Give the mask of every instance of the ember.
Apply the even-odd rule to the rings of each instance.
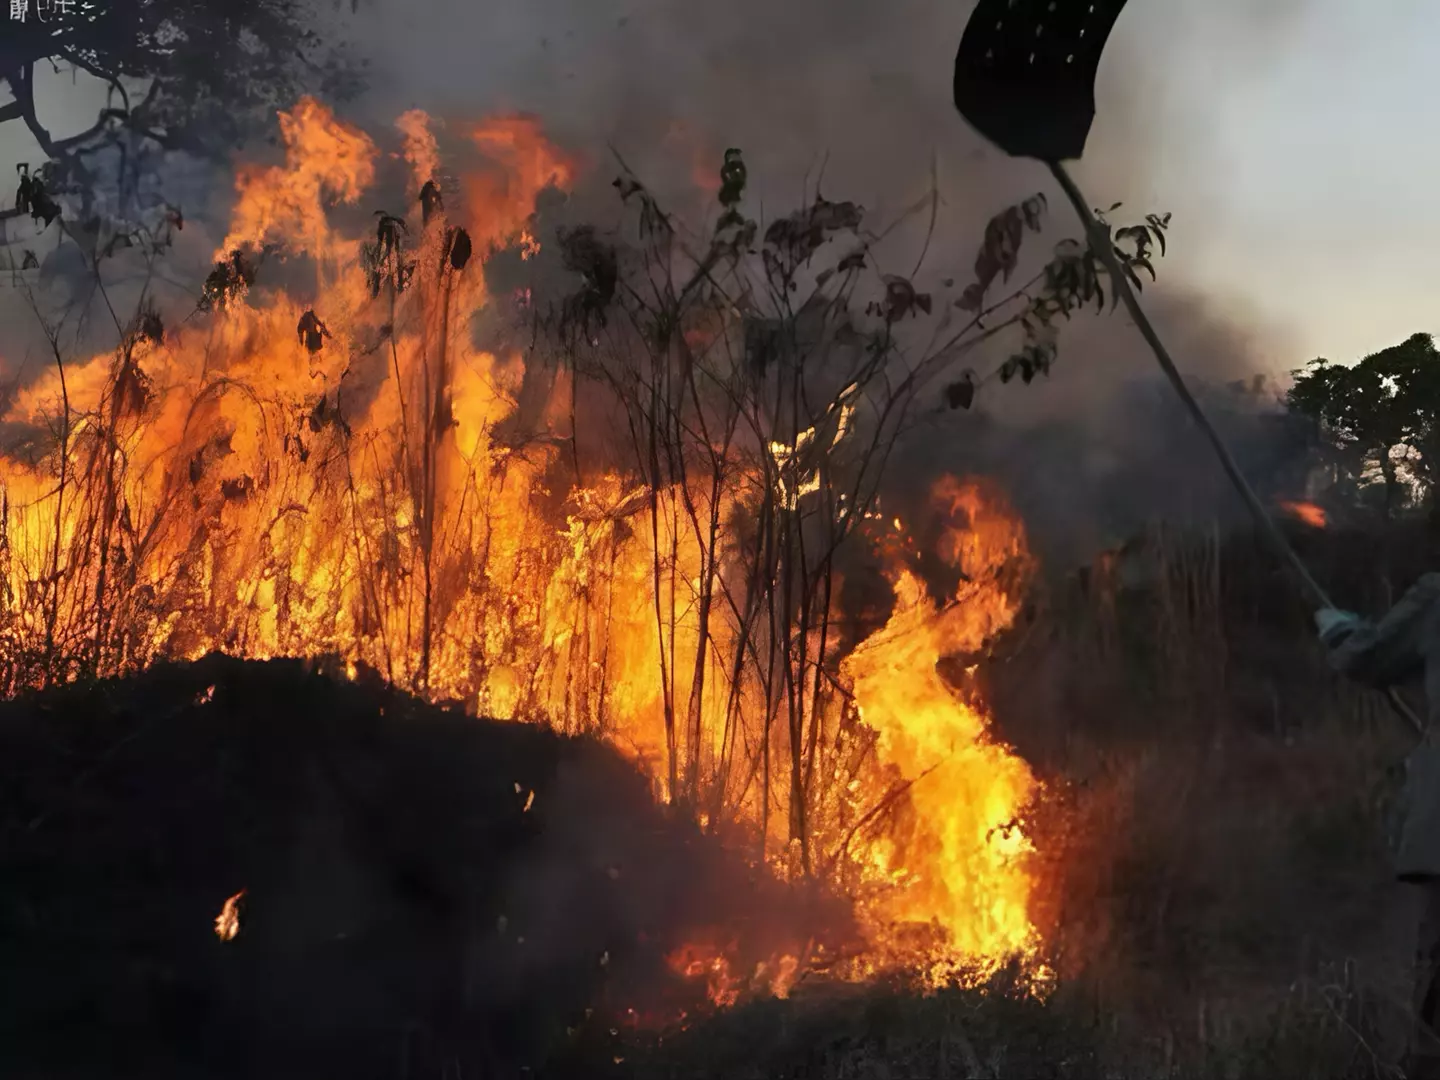
[[[1311,502],[1293,501],[1284,501],[1280,505],[1285,512],[1294,518],[1313,528],[1324,529],[1327,525],[1327,514],[1323,508]]]
[[[235,939],[240,931],[242,906],[247,891],[243,889],[225,901],[221,911],[215,920],[215,934],[223,941],[230,941]]]

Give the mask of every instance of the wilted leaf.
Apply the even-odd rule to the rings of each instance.
[[[979,311],[983,303],[984,295],[984,287],[976,282],[968,285],[959,298],[954,302],[954,306],[962,310]]]
[[[931,299],[929,295],[917,293],[912,283],[906,278],[896,275],[887,275],[884,279],[886,290],[884,298],[881,302],[868,305],[868,313],[882,315],[887,323],[893,323],[917,311],[931,312]]]
[[[764,243],[780,261],[776,265],[781,267],[797,265],[806,261],[837,232],[857,229],[863,219],[863,211],[857,204],[848,201],[836,203],[818,197],[811,205],[773,222],[765,232]],[[843,259],[839,269],[847,269]]]

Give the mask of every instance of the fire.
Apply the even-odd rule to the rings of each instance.
[[[1281,508],[1287,513],[1312,528],[1323,529],[1327,527],[1328,520],[1326,511],[1315,503],[1309,502],[1287,500],[1280,503]]]
[[[731,959],[732,948],[724,948],[710,942],[688,943],[666,957],[671,971],[685,979],[704,983],[707,999],[712,1006],[723,1008],[736,1003],[746,993],[761,993],[781,999],[787,998],[794,986],[800,966],[798,958],[788,954],[779,955],[773,963],[764,961],[758,963],[748,977],[734,970]]]
[[[286,148],[285,164],[266,168],[242,168],[237,184],[239,197],[233,210],[231,228],[216,258],[240,247],[258,247],[267,242],[285,239],[296,252],[332,253],[326,250],[331,234],[324,210],[328,202],[354,203],[374,179],[375,145],[364,133],[341,123],[322,104],[307,98],[292,111],[279,113],[281,136]]]
[[[241,910],[246,893],[246,889],[242,889],[224,902],[221,912],[216,918],[214,923],[216,936],[221,940],[226,942],[234,940],[240,931],[241,915]]]
[[[986,640],[1010,624],[1020,606],[1013,579],[1029,562],[1019,524],[988,502],[978,487],[946,479],[936,486],[935,499],[955,524],[944,535],[943,554],[965,575],[956,595],[941,606],[932,601],[918,577],[903,565],[894,570],[896,609],[885,627],[860,645],[845,663],[861,717],[879,734],[881,758],[902,780],[911,809],[905,821],[875,841],[867,854],[873,870],[899,887],[881,895],[868,913],[874,922],[894,926],[937,924],[946,932],[931,974],[949,978],[955,966],[1032,955],[1038,943],[1028,913],[1033,882],[1024,857],[1031,849],[1022,825],[1024,811],[1039,789],[1026,763],[993,738],[981,703],[964,700],[937,672],[937,658],[977,651]]]
[[[901,968],[938,982],[1017,958],[1039,965],[1024,813],[1041,788],[1024,762],[997,739],[974,688],[952,688],[936,667],[942,659],[977,652],[1015,617],[1029,564],[1023,531],[995,493],[948,478],[935,486],[940,558],[962,577],[953,595],[934,598],[920,575],[917,541],[891,513],[871,512],[896,599],[887,624],[834,664],[838,588],[802,633],[780,606],[743,608],[752,571],[735,552],[741,522],[767,503],[794,522],[825,494],[816,456],[846,439],[856,420],[847,390],[813,428],[758,438],[716,484],[683,479],[651,486],[618,468],[576,478],[567,454],[574,373],[562,366],[528,431],[514,435],[528,360],[519,350],[477,348],[471,320],[508,302],[485,288],[484,255],[503,248],[531,260],[546,240],[533,228],[536,197],[575,180],[579,166],[525,117],[492,118],[463,132],[483,161],[421,214],[418,196],[439,173],[440,145],[425,114],[412,110],[397,121],[413,206],[346,231],[329,220],[336,204],[353,220],[375,179],[380,147],[314,100],[279,115],[285,164],[240,169],[233,218],[216,262],[308,256],[315,282],[281,292],[258,273],[181,327],[126,338],[118,350],[54,372],[15,395],[3,422],[37,433],[29,445],[0,455],[0,671],[6,691],[89,672],[131,671],[161,657],[192,658],[216,648],[252,657],[338,655],[353,678],[362,667],[432,698],[460,701],[477,714],[601,734],[648,770],[660,798],[683,804],[707,830],[734,832],[778,875],[822,877],[852,895],[869,942],[851,975]],[[704,982],[717,1005],[749,993],[787,994],[820,948],[798,940],[746,964],[720,932],[671,956],[673,971]],[[215,929],[224,941],[237,934],[243,891],[227,901]],[[457,227],[466,230],[479,257],[458,267],[450,257]],[[690,347],[728,340],[719,328],[685,329]],[[534,794],[516,791],[521,812],[533,812]],[[306,342],[309,319],[326,329]]]

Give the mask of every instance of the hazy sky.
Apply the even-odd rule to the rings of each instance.
[[[1347,360],[1396,342],[1416,330],[1440,330],[1429,286],[1440,257],[1440,140],[1430,137],[1434,72],[1440,69],[1440,2],[1421,0],[1132,0],[1115,32],[1101,75],[1100,113],[1086,158],[1075,170],[1096,201],[1174,212],[1173,247],[1161,273],[1201,294],[1218,313],[1255,334],[1266,367],[1281,372],[1319,354]],[[356,33],[377,66],[376,115],[415,105],[451,113],[517,107],[537,110],[561,130],[597,130],[631,149],[663,120],[693,125],[707,144],[745,137],[746,152],[792,164],[801,145],[811,160],[858,131],[862,148],[834,167],[879,190],[879,170],[922,179],[935,152],[950,177],[971,168],[992,178],[969,191],[961,225],[973,242],[979,223],[1005,203],[996,190],[1049,187],[1041,167],[994,162],[949,108],[949,66],[967,8],[928,0],[699,3],[695,0],[499,0],[483,5],[381,0],[361,8]],[[41,110],[58,134],[76,130],[94,115],[93,89],[42,71]],[[13,162],[38,156],[20,123],[0,124],[0,175],[13,176]]]

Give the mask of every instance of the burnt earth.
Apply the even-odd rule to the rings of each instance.
[[[672,1008],[695,988],[675,986],[662,959],[694,927],[778,922],[813,928],[818,915],[657,805],[643,776],[602,744],[529,725],[479,720],[426,704],[372,680],[334,679],[299,661],[247,662],[214,655],[192,664],[161,666],[129,679],[56,689],[0,706],[0,1074],[9,1079],[140,1076],[149,1079],[563,1075],[578,1045],[598,1054],[632,1009]],[[232,941],[219,939],[214,926],[225,900],[242,890],[240,929]]]

